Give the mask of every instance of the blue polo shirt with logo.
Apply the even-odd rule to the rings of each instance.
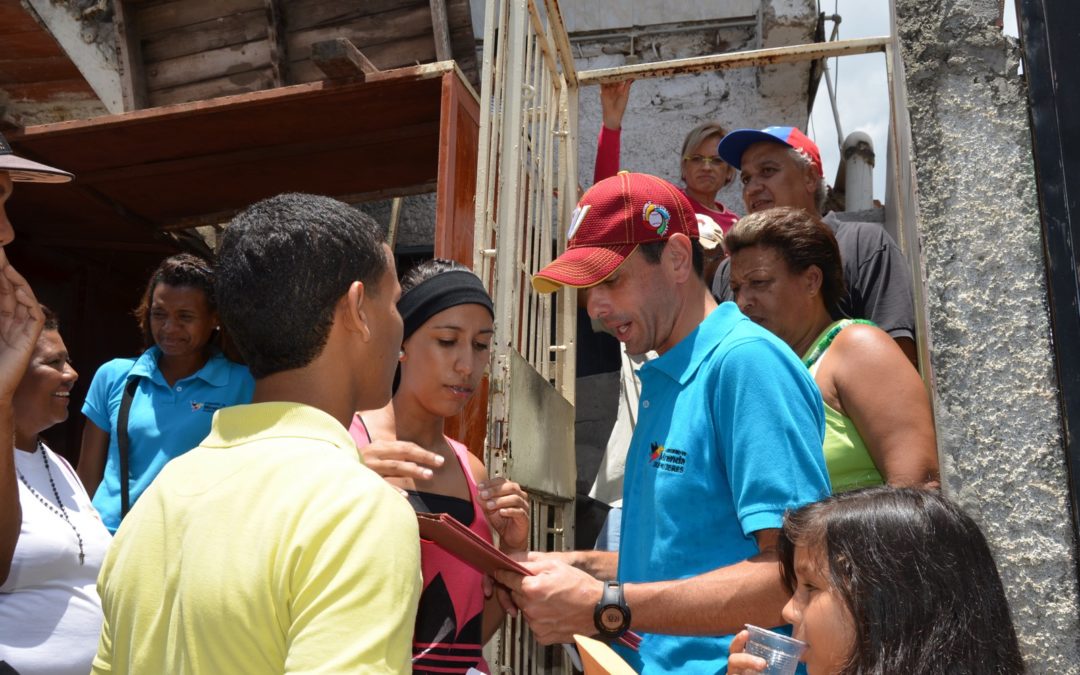
[[[785,343],[744,316],[731,301],[720,305],[689,335],[662,356],[643,365],[639,372],[642,383],[638,420],[627,455],[618,578],[625,583],[685,579],[742,561],[758,553],[754,531],[780,527],[785,512],[829,495],[830,485],[822,451],[825,412],[819,390],[805,367]],[[619,651],[638,672],[724,673],[731,636],[673,636],[645,633],[639,652]]]
[[[116,425],[120,405],[129,377],[139,377],[140,381],[133,397],[128,419],[130,492],[132,506],[168,461],[197,446],[209,433],[214,412],[223,407],[251,402],[255,383],[246,366],[231,361],[217,351],[200,370],[170,386],[158,368],[161,351],[157,346],[147,349],[138,359],[124,358],[111,360],[97,369],[81,411],[91,422],[109,433],[109,444],[103,478],[93,498],[93,503],[110,532],[115,533],[120,523],[120,477]]]

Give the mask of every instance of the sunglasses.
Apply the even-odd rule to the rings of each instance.
[[[718,156],[705,156],[696,154],[694,155],[688,155],[683,157],[683,160],[694,165],[702,165],[711,166],[715,165],[722,166],[726,163]]]

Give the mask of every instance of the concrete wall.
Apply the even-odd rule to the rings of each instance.
[[[936,381],[936,414],[946,489],[979,521],[994,550],[1010,602],[1020,641],[1032,673],[1080,673],[1080,630],[1073,523],[1068,504],[1062,433],[1048,313],[1045,271],[1024,82],[1017,74],[1019,52],[1015,41],[1005,38],[997,25],[1000,0],[894,0],[903,51],[921,217],[921,244],[925,262],[932,365]]]
[[[631,0],[614,4],[602,0],[562,1],[561,5],[571,37],[577,71],[813,41],[817,18],[814,0],[738,0],[727,4],[695,0],[672,4],[669,0]],[[747,69],[672,78],[642,80],[634,83],[622,133],[622,168],[655,174],[681,185],[679,152],[686,133],[701,122],[718,119],[726,128],[796,125],[805,129],[808,117],[809,64],[790,64],[761,70]],[[592,184],[597,135],[601,124],[598,86],[580,90],[578,180],[583,188]],[[433,233],[433,199],[413,197],[405,199],[400,237],[403,245],[420,244]],[[739,214],[745,213],[737,183],[720,193],[719,200]],[[484,2],[472,0],[474,28],[478,40],[483,37]],[[368,210],[382,222],[389,222],[389,204],[372,204]],[[482,59],[482,45],[478,45],[478,59]]]
[[[705,121],[716,120],[728,128],[796,125],[805,129],[808,115],[809,64],[789,64],[764,70],[744,69],[670,78],[635,81],[623,125],[621,168],[655,174],[681,185],[679,151],[688,130]],[[789,44],[812,42],[816,20],[813,0],[762,0],[749,16],[721,18],[725,25],[691,25],[676,33],[659,32],[659,26],[625,30],[623,36],[572,36],[578,71],[774,46],[774,38]],[[586,188],[592,183],[597,136],[601,123],[598,86],[583,87],[579,96],[579,183]],[[721,192],[718,199],[738,213],[745,213],[737,185],[733,184]],[[565,12],[571,16],[576,11],[567,4]],[[645,0],[639,5],[660,5]]]

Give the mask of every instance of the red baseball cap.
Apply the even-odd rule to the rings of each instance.
[[[729,132],[718,144],[717,154],[726,162],[741,171],[741,160],[744,153],[749,146],[759,142],[770,142],[785,145],[794,149],[807,159],[814,168],[818,176],[824,176],[819,147],[796,127],[771,126],[761,130],[749,129],[740,129]]]
[[[621,172],[615,176],[596,183],[585,193],[572,215],[567,250],[535,275],[532,280],[533,288],[540,293],[552,293],[564,285],[582,289],[598,284],[612,274],[640,244],[667,240],[673,233],[681,233],[693,238],[698,238],[697,220],[693,207],[681,190],[666,180],[647,174]]]

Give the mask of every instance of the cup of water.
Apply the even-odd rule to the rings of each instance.
[[[799,662],[799,658],[807,647],[806,643],[784,635],[752,625],[745,624],[750,636],[745,647],[745,652],[765,659],[768,664],[763,673],[767,675],[794,675]]]

